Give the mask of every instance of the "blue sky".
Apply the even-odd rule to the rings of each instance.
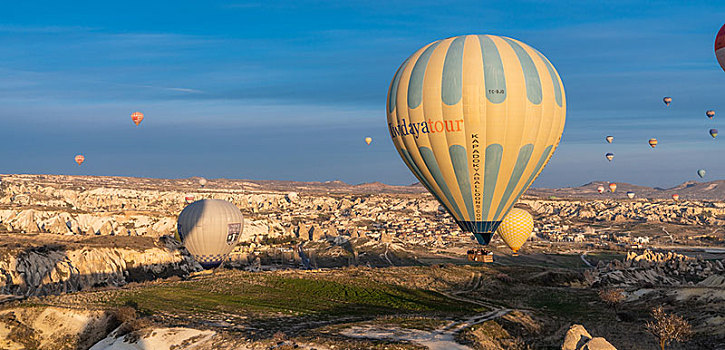
[[[176,178],[193,176],[322,181],[339,179],[351,183],[375,181],[404,185],[415,181],[394,150],[387,132],[384,107],[388,85],[399,64],[418,48],[436,39],[463,34],[495,34],[517,38],[540,50],[553,62],[564,81],[568,103],[567,124],[559,149],[534,186],[541,187],[579,185],[594,179],[669,187],[696,178],[696,169],[707,168],[709,180],[725,178],[722,140],[712,140],[707,133],[712,127],[725,131],[725,77],[713,54],[713,38],[725,19],[725,3],[718,1],[606,1],[416,1],[145,1],[3,2],[0,6],[0,146],[1,173],[47,173],[167,177]],[[147,115],[141,127],[134,127],[128,115],[138,109]],[[81,151],[87,158],[82,168],[73,164],[73,156]],[[719,111],[713,122],[704,117],[707,108]],[[647,146],[650,136],[661,141],[654,151]],[[667,94],[675,99],[669,109],[660,100]],[[613,146],[603,142],[606,134],[616,135]],[[606,152],[616,153],[612,164],[603,157]],[[362,140],[368,135],[375,139],[369,148]]]

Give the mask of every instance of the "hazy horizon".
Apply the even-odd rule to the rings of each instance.
[[[340,181],[348,185],[356,186],[374,183],[381,183],[385,185],[396,186],[407,186],[420,185],[420,182],[415,179],[410,183],[395,184],[378,181],[361,182],[357,183],[353,182],[346,182],[340,179],[322,180],[300,180],[282,179],[256,178],[210,177],[205,179],[213,183],[214,180],[247,181],[266,181],[297,182],[324,183]],[[110,177],[133,178],[143,178],[163,180],[182,180],[189,179],[191,180],[200,178],[202,176],[176,177],[156,177],[152,176],[144,177],[140,176],[118,175],[111,174],[105,175],[63,174],[59,173],[3,173],[0,176],[0,181],[2,176],[23,175],[54,176],[89,176]],[[707,183],[721,181],[725,181],[725,179],[714,179],[708,180],[700,179],[700,181],[696,180],[688,180],[678,183],[666,186],[651,186],[637,183],[623,182],[615,182],[619,184],[627,184],[637,186],[649,187],[656,189],[670,189],[686,183]],[[536,186],[536,182],[531,188],[546,189],[574,188],[584,186],[591,183],[602,182],[606,183],[609,180],[599,179],[594,179],[582,183],[558,187]]]

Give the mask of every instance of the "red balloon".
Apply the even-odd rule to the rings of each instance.
[[[133,121],[136,125],[137,126],[143,121],[144,117],[143,113],[139,112],[136,112],[132,113],[131,117]]]
[[[722,69],[725,70],[725,25],[723,25],[716,36],[714,46],[716,57]]]

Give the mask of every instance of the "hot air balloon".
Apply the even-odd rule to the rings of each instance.
[[[133,121],[136,125],[137,126],[143,121],[144,117],[143,113],[139,112],[136,112],[132,113],[131,117]]]
[[[612,136],[606,136],[606,138],[605,138],[607,142],[611,144],[613,141],[614,137]]]
[[[79,154],[74,157],[75,161],[78,165],[80,165],[84,162],[85,158],[83,155]]]
[[[517,256],[519,250],[530,237],[534,227],[534,223],[532,215],[525,210],[517,208],[512,208],[500,225],[497,230],[498,233],[509,248],[513,251],[513,255]]]
[[[371,137],[367,137],[366,136],[365,141],[367,144],[368,145],[370,145],[372,141],[372,138]]]
[[[635,197],[635,193],[631,191],[628,191],[626,194],[629,199],[633,199]]]
[[[666,105],[667,106],[669,106],[672,101],[672,98],[670,97],[665,97],[664,96],[663,101]]]
[[[395,74],[389,89],[386,111],[389,131],[395,147],[404,162],[418,179],[450,213],[464,232],[472,232],[480,244],[487,244],[503,219],[521,195],[533,182],[551,157],[560,140],[565,122],[566,104],[564,87],[553,65],[540,53],[522,42],[505,37],[490,35],[466,35],[436,41],[425,46],[406,59]]]
[[[678,201],[680,196],[678,195],[680,194],[673,194],[672,197],[673,200]]]
[[[192,203],[193,202],[194,202],[195,197],[192,195],[188,196],[185,196],[185,202],[188,204]]]
[[[709,119],[713,119],[713,118],[715,115],[715,111],[713,110],[708,110],[707,112],[706,110],[706,115]]]
[[[205,268],[213,268],[222,263],[240,239],[243,228],[243,215],[235,205],[227,201],[215,199],[204,199],[192,203],[185,207],[179,215],[177,227],[179,236],[184,245],[194,258],[198,262]]]
[[[609,188],[611,192],[615,192],[617,187],[617,184],[615,183],[610,183],[609,186]]]
[[[206,184],[207,184],[208,180],[202,177],[198,180],[199,185],[203,188]]]
[[[613,153],[606,153],[605,157],[611,162],[612,158],[613,160],[614,155]]]
[[[699,169],[698,171],[697,169],[697,174],[700,178],[704,178],[706,174],[706,171],[703,169]]]
[[[713,138],[715,138],[718,134],[718,130],[716,129],[711,129],[710,128],[709,133],[712,137]]]
[[[604,192],[605,190],[606,189],[602,186],[598,186],[597,189],[598,193],[600,193],[600,194]]]
[[[652,137],[649,141],[649,145],[653,148],[655,148],[656,147],[658,143],[657,139],[653,138]]]
[[[720,29],[716,36],[714,47],[715,53],[716,53],[716,57],[722,69],[725,70],[725,24]]]

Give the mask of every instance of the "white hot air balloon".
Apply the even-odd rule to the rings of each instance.
[[[219,266],[228,256],[241,237],[243,226],[243,215],[235,205],[227,201],[215,199],[207,199],[194,202],[185,207],[179,215],[177,226],[179,236],[187,249],[194,258],[198,262],[205,268],[213,268]]]
[[[198,181],[199,185],[203,188],[207,184],[208,180],[202,177]]]

